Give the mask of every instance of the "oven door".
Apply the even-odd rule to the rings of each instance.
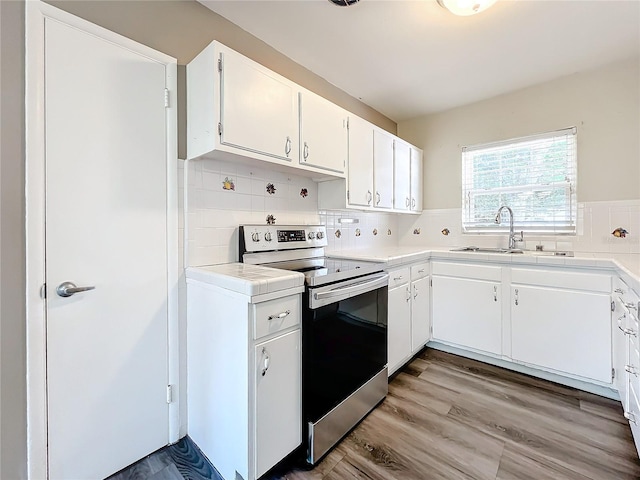
[[[378,273],[316,288],[308,288],[308,303],[303,312],[302,334],[303,348],[303,405],[305,422],[315,422],[330,411],[380,372],[387,365],[388,274]]]

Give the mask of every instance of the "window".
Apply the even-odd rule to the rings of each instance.
[[[500,206],[510,206],[514,213],[514,229],[526,232],[576,234],[576,174],[577,166],[576,127],[568,129],[494,143],[466,147],[462,148],[462,182],[463,204],[462,221],[463,233],[493,233],[509,231],[506,215],[500,225],[495,223],[495,216]]]

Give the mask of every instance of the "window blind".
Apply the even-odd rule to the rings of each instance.
[[[462,188],[463,198],[462,221],[463,231],[468,233],[493,232],[507,232],[509,227],[508,213],[503,211],[503,219],[499,226],[495,221],[495,216],[500,206],[510,206],[514,213],[514,228],[525,232],[574,234],[576,230],[576,217],[577,131],[574,127],[567,129],[493,143],[464,147],[462,151]]]

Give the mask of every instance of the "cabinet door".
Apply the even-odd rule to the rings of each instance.
[[[346,124],[347,115],[343,109],[321,97],[310,92],[300,92],[300,164],[312,166],[344,174],[348,150],[348,143]]]
[[[615,302],[615,310],[612,314],[612,327],[613,367],[615,370],[615,386],[620,396],[624,411],[628,411],[628,386],[627,377],[629,374],[625,371],[625,367],[629,364],[629,343],[626,332],[629,327],[627,323],[627,318],[620,300],[616,297]]]
[[[373,139],[374,131],[372,125],[358,117],[350,116],[348,126],[348,201],[349,205],[360,206],[371,206],[373,202]]]
[[[481,280],[438,276],[434,275],[432,279],[432,315],[433,339],[499,355],[502,353],[502,329],[500,293],[500,285],[495,282]]]
[[[394,195],[393,208],[399,210],[409,210],[411,205],[410,192],[410,168],[411,164],[410,155],[410,145],[397,139],[394,142]]]
[[[301,444],[301,343],[300,329],[255,346],[256,367],[255,372],[255,478],[259,477]]]
[[[389,133],[376,129],[373,134],[374,140],[373,146],[374,154],[374,190],[375,188],[373,203],[376,208],[384,208],[391,209],[393,206],[393,188],[394,184],[393,177],[393,151],[394,137]]]
[[[411,146],[410,151],[411,173],[410,172],[411,184],[410,188],[411,196],[411,211],[421,212],[423,208],[423,168],[422,151],[421,151]]]
[[[534,286],[513,285],[511,292],[511,312],[512,356],[515,360],[611,384],[611,350],[610,299],[609,295]]]
[[[390,375],[398,369],[411,354],[411,292],[409,283],[389,290],[388,295],[388,370]]]
[[[222,65],[220,88],[221,143],[283,160],[298,160],[298,121],[297,90],[294,85],[265,68],[241,56],[230,53],[221,53]]]
[[[430,313],[430,302],[429,279],[430,278],[426,277],[412,282],[412,301],[411,310],[412,327],[411,331],[412,335],[412,352],[415,353],[427,343],[429,339]]]

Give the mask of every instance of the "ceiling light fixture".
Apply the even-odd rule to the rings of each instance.
[[[498,0],[436,0],[440,5],[448,10],[452,13],[459,16],[470,16],[482,12],[494,4]]]
[[[358,0],[328,0],[332,3],[336,5],[346,7],[346,6],[350,6],[360,1]]]

